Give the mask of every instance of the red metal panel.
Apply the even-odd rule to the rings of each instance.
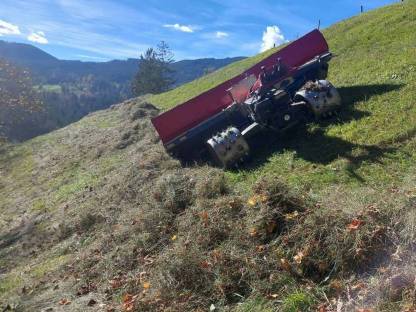
[[[231,87],[249,75],[253,74],[257,77],[261,71],[261,66],[269,67],[273,66],[280,57],[283,63],[290,68],[299,66],[307,62],[317,56],[328,52],[328,46],[325,39],[319,30],[315,30],[295,41],[279,51],[273,54],[244,72],[197,96],[192,99],[169,110],[152,119],[152,123],[158,132],[163,143],[165,144],[228,106],[232,104],[232,100],[227,91]]]

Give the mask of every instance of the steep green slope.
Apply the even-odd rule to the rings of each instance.
[[[358,184],[383,185],[400,180],[402,175],[411,168],[414,162],[414,146],[411,142],[415,132],[416,116],[416,45],[416,1],[406,1],[357,16],[337,24],[323,31],[331,50],[336,56],[331,62],[329,79],[339,88],[343,99],[344,107],[339,117],[312,126],[306,131],[301,130],[286,137],[277,138],[275,144],[267,150],[259,151],[245,169],[227,174],[232,180],[250,185],[260,174],[276,173],[283,177],[295,187],[318,190],[325,186]],[[272,51],[232,64],[221,70],[172,91],[154,97],[149,100],[162,108],[172,107],[225,80],[249,67]]]
[[[416,33],[416,0],[376,10],[342,22],[324,31],[332,50],[338,56],[332,61],[329,78],[340,88],[345,104],[340,116],[271,140],[243,169],[226,172],[205,166],[184,167],[165,153],[148,119],[158,113],[146,100],[165,108],[179,103],[243,70],[273,51],[240,62],[165,94],[150,98],[135,99],[90,115],[75,124],[21,144],[0,146],[0,308],[19,311],[133,311],[205,311],[214,308],[220,311],[314,311],[321,307],[320,311],[354,311],[360,308],[373,308],[378,311],[413,311],[416,258],[413,251],[415,238],[416,158],[415,120],[416,116]]]

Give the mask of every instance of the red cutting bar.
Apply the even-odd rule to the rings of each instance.
[[[314,30],[258,63],[241,74],[197,96],[192,99],[169,110],[152,119],[152,122],[158,133],[163,143],[166,144],[175,138],[232,104],[232,99],[226,91],[231,87],[243,79],[248,75],[254,74],[256,77],[260,74],[262,65],[268,68],[276,64],[278,58],[281,58],[282,62],[290,68],[299,66],[311,60],[317,56],[328,52],[328,46],[325,39],[319,30]]]

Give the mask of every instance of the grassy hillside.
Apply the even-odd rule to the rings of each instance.
[[[230,311],[353,311],[366,308],[376,311],[414,311],[416,262],[414,258],[416,178],[416,32],[416,1],[412,0],[369,12],[337,24],[323,31],[336,57],[331,63],[329,79],[339,87],[345,104],[339,116],[298,130],[285,137],[270,138],[272,144],[256,153],[252,160],[239,170],[226,172],[206,166],[183,167],[165,153],[150,123],[150,118],[159,112],[148,101],[162,108],[171,107],[211,87],[249,67],[272,51],[234,64],[165,94],[152,97],[135,99],[93,114],[70,126],[21,144],[0,146],[0,308],[16,311]]]
[[[338,118],[311,126],[306,133],[301,131],[292,135],[288,138],[277,138],[276,143],[268,150],[254,156],[255,160],[243,171],[228,173],[233,181],[251,184],[258,176],[272,172],[284,177],[293,186],[312,188],[316,191],[330,185],[339,184],[350,186],[368,183],[372,185],[392,183],[401,178],[402,173],[408,171],[415,159],[413,146],[407,142],[415,134],[416,114],[416,81],[415,35],[416,17],[416,1],[406,1],[405,4],[397,4],[363,14],[339,23],[323,31],[331,50],[337,56],[331,61],[329,80],[339,88],[343,99],[344,109]],[[274,51],[270,51],[252,58],[232,64],[223,69],[167,93],[152,97],[150,101],[162,109],[174,106],[216,85],[249,67]]]

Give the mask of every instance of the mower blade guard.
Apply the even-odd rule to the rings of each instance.
[[[263,60],[242,73],[195,97],[167,111],[152,119],[152,122],[158,133],[165,147],[173,140],[190,129],[218,113],[233,103],[233,99],[228,90],[246,77],[254,74],[257,78],[261,71],[262,66],[269,68],[276,64],[279,57],[288,68],[294,69],[318,56],[328,52],[328,45],[325,39],[319,30],[314,30]]]

